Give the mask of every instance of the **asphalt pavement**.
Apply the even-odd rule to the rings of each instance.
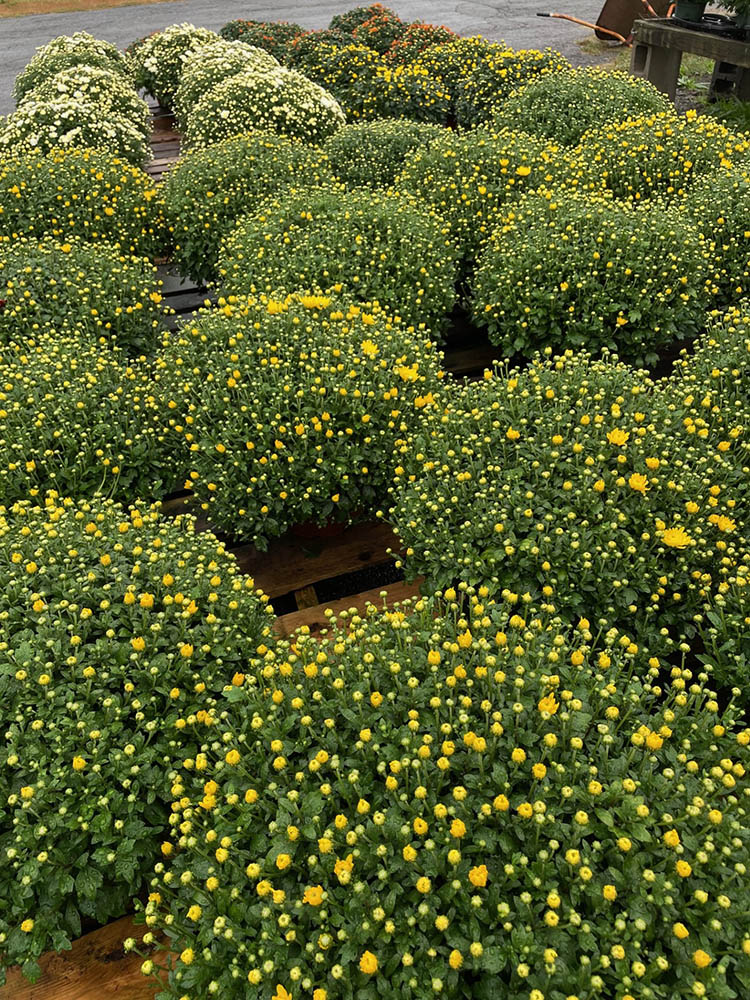
[[[85,31],[125,48],[132,40],[174,23],[187,22],[217,30],[228,21],[237,18],[293,21],[311,29],[325,28],[333,15],[358,5],[362,0],[314,0],[310,2],[268,4],[222,2],[218,0],[172,0],[162,3],[116,7],[102,10],[39,15],[0,19],[0,115],[13,111],[11,92],[15,77],[23,69],[38,47],[59,35]],[[515,49],[555,47],[575,63],[592,61],[581,52],[577,43],[591,33],[569,22],[536,17],[536,11],[550,11],[549,0],[496,0],[492,2],[428,2],[424,0],[396,0],[387,4],[406,20],[421,20],[445,25],[462,35],[480,34],[494,40],[503,40]],[[561,0],[564,12],[592,22],[598,17],[603,0],[569,0],[569,6]]]

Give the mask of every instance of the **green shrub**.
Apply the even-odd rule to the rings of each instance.
[[[150,139],[152,128],[151,114],[147,105],[138,95],[129,81],[110,69],[80,65],[63,70],[54,76],[46,79],[26,94],[20,103],[20,107],[30,101],[40,102],[62,100],[78,100],[97,106],[105,116],[126,119],[146,140]]]
[[[60,240],[76,236],[92,242],[103,240],[119,245],[124,252],[151,257],[160,250],[163,240],[152,180],[140,169],[102,150],[73,149],[46,154],[31,153],[0,159],[0,235],[36,237],[50,236]]]
[[[439,356],[425,336],[388,317],[375,305],[364,308],[313,294],[245,300],[219,299],[219,309],[203,313],[174,334],[167,334],[160,358],[175,452],[183,447],[191,465],[189,484],[212,526],[262,547],[294,525],[311,521],[319,524],[369,514],[383,501],[392,472],[392,451],[411,422],[431,405],[439,383]]]
[[[335,29],[325,29],[316,31],[310,31],[296,38],[291,45],[286,64],[317,81],[316,74],[322,63],[320,50],[327,51],[327,47],[332,46],[342,48],[352,44],[351,36],[343,31]]]
[[[16,79],[13,88],[13,96],[18,103],[31,91],[47,80],[64,70],[75,67],[97,67],[108,70],[121,76],[125,82],[131,82],[130,68],[127,59],[113,44],[96,38],[85,32],[79,32],[69,36],[58,36],[43,46],[39,47],[32,58]]]
[[[431,143],[444,136],[444,129],[437,125],[405,120],[385,120],[346,125],[326,141],[324,148],[329,158],[332,170],[337,179],[348,186],[389,187],[402,169],[406,158],[415,151],[427,149]]]
[[[713,245],[711,259],[720,275],[717,280],[719,291],[715,301],[718,306],[729,306],[750,291],[748,279],[750,268],[750,231],[747,226],[750,213],[750,181],[744,167],[708,172],[692,184],[679,206],[706,240]]]
[[[445,44],[458,40],[458,35],[449,28],[420,22],[413,22],[407,26],[400,38],[396,39],[385,54],[390,63],[405,65],[417,59],[431,46]]]
[[[392,68],[386,59],[365,45],[350,45],[343,47],[322,43],[307,61],[305,72],[332,93],[340,102],[348,121],[369,120],[385,117],[401,117],[413,120],[446,123],[450,112],[450,98],[444,87],[419,65]]]
[[[599,125],[651,113],[667,112],[673,110],[668,98],[647,81],[623,72],[602,69],[598,66],[566,69],[533,79],[505,97],[494,116],[495,127],[524,131],[567,145],[576,146],[586,131]]]
[[[202,47],[216,42],[220,38],[215,32],[186,23],[172,25],[147,37],[129,56],[137,86],[149,93],[165,108],[172,108],[185,60]]]
[[[528,369],[489,373],[483,382],[458,387],[407,436],[392,493],[390,517],[406,553],[403,563],[408,576],[424,575],[430,589],[458,581],[487,586],[491,593],[528,594],[531,602],[551,602],[570,622],[583,613],[595,621],[604,618],[659,654],[695,637],[696,622],[736,576],[746,576],[749,497],[746,488],[748,447],[741,430],[748,418],[733,406],[704,408],[701,397],[667,384],[656,393],[645,376],[622,364],[590,360],[586,353],[569,351],[558,359],[532,361]]]
[[[212,702],[246,662],[248,644],[253,650],[270,632],[264,601],[215,537],[196,533],[193,519],[168,520],[143,505],[126,509],[106,501],[93,504],[66,499],[36,507],[21,503],[0,514],[0,612],[4,626],[0,651],[0,695],[3,705],[3,739],[0,745],[0,868],[2,964],[21,964],[29,979],[40,975],[36,960],[46,949],[63,950],[80,934],[82,917],[102,923],[125,912],[159,855],[159,842],[170,814],[172,755],[201,749],[180,719],[213,716]]]
[[[204,147],[251,130],[264,130],[288,136],[312,144],[321,142],[346,123],[344,113],[335,98],[326,90],[296,71],[281,68],[270,70],[246,70],[217,85],[200,99],[188,116],[184,132],[187,142],[194,147]]]
[[[532,50],[504,51],[497,45],[479,56],[474,67],[461,78],[457,88],[455,103],[457,124],[462,127],[470,128],[489,123],[496,109],[512,91],[533,79],[570,68],[569,62],[559,53],[550,49],[543,51]]]
[[[223,243],[219,260],[219,286],[224,294],[244,295],[259,292],[310,290],[327,293],[334,289],[361,302],[376,301],[389,313],[400,316],[407,325],[424,326],[437,333],[456,301],[457,253],[444,220],[430,209],[422,209],[412,197],[368,191],[344,192],[336,188],[284,192],[241,221]]]
[[[249,209],[274,193],[296,184],[319,185],[332,180],[326,156],[321,150],[282,136],[256,132],[236,137],[200,150],[192,150],[184,154],[163,181],[163,211],[176,247],[173,258],[183,274],[188,274],[198,282],[215,276],[220,244],[223,238]]]
[[[671,111],[632,119],[591,130],[582,137],[580,145],[573,151],[572,183],[594,190],[604,187],[612,192],[616,198],[638,201],[657,194],[667,197],[682,197],[697,177],[718,174],[734,165],[743,165],[750,152],[750,139],[736,136],[706,116],[696,119],[694,112],[679,118]]]
[[[454,236],[468,259],[474,257],[482,240],[489,236],[495,228],[506,205],[526,189],[532,189],[553,179],[558,169],[556,151],[542,140],[523,133],[493,133],[488,130],[478,129],[468,133],[447,132],[426,149],[417,150],[407,158],[403,170],[394,183],[399,189],[410,192],[422,203],[430,206],[449,222]]]
[[[637,205],[587,194],[561,191],[532,194],[509,209],[507,216],[482,251],[473,283],[473,315],[506,357],[518,352],[528,355],[545,347],[554,351],[583,348],[595,353],[607,347],[638,363],[655,364],[660,350],[673,341],[696,336],[703,328],[705,312],[711,301],[710,247],[678,207],[659,202]]]
[[[499,56],[509,51],[503,42],[493,43],[480,36],[462,37],[454,41],[434,44],[422,52],[416,64],[424,68],[433,78],[438,79],[450,95],[452,109],[455,113],[455,101],[462,81],[475,70],[479,62],[485,60],[492,54]]]
[[[161,313],[160,281],[155,278],[156,270],[147,259],[125,255],[117,248],[100,241],[95,244],[71,237],[63,244],[47,237],[40,240],[6,238],[0,242],[0,344],[23,341],[46,331],[84,335],[93,340],[100,337],[111,338],[127,351],[137,353],[150,348],[154,341]]]
[[[229,41],[239,40],[253,46],[265,50],[281,63],[286,63],[292,46],[295,40],[306,34],[306,30],[296,23],[282,22],[264,22],[249,20],[237,20],[226,24],[220,31],[221,37]]]
[[[746,872],[750,859],[747,819],[750,732],[733,706],[722,712],[706,674],[678,666],[658,684],[659,663],[607,622],[566,627],[548,612],[498,604],[472,593],[449,605],[429,599],[393,612],[343,616],[320,642],[299,633],[252,660],[243,687],[223,698],[225,740],[211,743],[197,723],[191,730],[205,748],[206,767],[198,773],[190,756],[179,771],[184,800],[172,818],[171,851],[157,866],[146,914],[175,957],[164,999],[215,994],[230,1000],[373,996],[472,1000],[631,996],[625,989],[660,998],[741,995],[750,972]],[[152,974],[160,956],[153,956],[141,968]]]
[[[240,72],[247,70],[274,68],[279,63],[265,50],[240,42],[230,42],[220,39],[202,47],[188,56],[184,61],[179,85],[175,94],[174,105],[177,118],[182,127],[187,121],[190,113],[202,96],[218,84]]]
[[[404,34],[408,25],[404,22],[394,13],[385,9],[374,14],[365,21],[357,25],[351,33],[355,43],[367,45],[383,56]]]
[[[389,15],[396,18],[395,12],[379,3],[374,3],[367,6],[356,7],[333,17],[329,25],[329,30],[338,30],[351,35],[359,26],[377,15]]]
[[[137,166],[142,166],[152,155],[150,146],[137,124],[123,116],[112,114],[98,104],[78,99],[72,95],[52,100],[27,98],[4,122],[0,136],[0,156],[14,156],[32,152],[44,154],[54,149],[91,148],[103,149]]]
[[[153,365],[142,358],[129,364],[123,351],[55,330],[26,342],[0,348],[2,383],[0,394],[0,494],[5,505],[35,497],[43,498],[50,489],[59,495],[80,498],[107,496],[126,502],[135,497],[154,501],[183,484],[186,469],[178,465],[165,446]]]

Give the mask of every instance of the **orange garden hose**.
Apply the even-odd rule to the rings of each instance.
[[[610,30],[590,23],[569,15],[557,13],[537,13],[537,16],[559,19],[563,19],[589,28],[595,31],[610,35],[622,43],[625,47],[631,47],[631,42],[619,33]]]

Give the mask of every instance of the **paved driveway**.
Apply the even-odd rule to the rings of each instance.
[[[231,3],[220,0],[177,0],[153,5],[119,7],[111,9],[0,19],[0,114],[6,114],[14,108],[10,95],[14,79],[31,57],[35,49],[55,36],[84,30],[113,42],[123,48],[132,40],[173,23],[185,21],[217,30],[229,20],[240,17],[262,20],[290,20],[312,29],[326,27],[334,14],[358,5],[362,0],[305,0],[295,3],[262,4],[253,2]],[[590,33],[572,23],[535,17],[537,10],[549,11],[552,0],[495,0],[491,2],[428,2],[424,0],[395,0],[388,5],[404,19],[443,23],[461,34],[480,34],[493,39],[503,39],[514,48],[539,48],[554,46],[575,62],[588,61],[576,43]],[[565,12],[595,22],[604,0],[559,0]]]

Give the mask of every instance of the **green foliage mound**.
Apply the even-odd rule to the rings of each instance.
[[[595,621],[604,618],[656,652],[677,650],[680,642],[696,643],[696,632],[721,601],[742,601],[735,580],[747,580],[749,498],[746,490],[748,405],[740,413],[735,405],[703,406],[703,395],[668,383],[656,392],[646,377],[621,363],[591,360],[585,353],[569,351],[558,359],[535,360],[524,370],[488,372],[484,381],[455,388],[439,409],[416,426],[402,450],[401,466],[393,489],[390,517],[407,553],[404,562],[408,575],[426,575],[428,587],[440,587],[457,580],[488,587],[491,593],[529,594],[531,601],[552,603],[571,622],[583,613]],[[747,629],[732,636],[735,648],[746,642]]]
[[[13,90],[13,98],[19,103],[31,91],[64,70],[75,67],[98,67],[115,73],[122,77],[124,81],[131,82],[130,66],[125,56],[111,43],[95,38],[86,32],[79,32],[69,36],[59,36],[37,49],[33,57],[15,80]]]
[[[479,56],[475,66],[459,79],[455,105],[457,122],[460,127],[470,128],[489,123],[495,110],[510,93],[525,83],[538,77],[568,69],[571,64],[559,53],[550,49],[544,51],[532,50],[502,50],[498,45]]]
[[[577,145],[586,131],[604,122],[615,122],[645,114],[671,111],[669,99],[647,81],[623,72],[593,67],[570,68],[541,76],[525,84],[504,99],[493,119],[496,127],[525,131],[570,146]]]
[[[396,39],[386,53],[386,58],[393,64],[405,65],[419,58],[422,53],[432,46],[450,43],[458,39],[457,34],[447,27],[419,22],[413,22],[407,26],[400,38]]]
[[[339,189],[302,189],[268,201],[256,213],[243,219],[223,243],[219,261],[219,285],[224,295],[287,290],[341,291],[359,301],[377,301],[388,313],[399,316],[408,324],[438,332],[456,300],[457,253],[446,223],[432,209],[422,209],[414,198],[371,191],[344,192]]]
[[[191,147],[204,147],[251,130],[263,130],[288,136],[311,144],[320,143],[346,123],[344,113],[332,94],[295,70],[279,69],[252,69],[241,72],[218,84],[201,98],[188,116],[184,136]]]
[[[366,45],[383,56],[397,42],[402,38],[408,26],[396,14],[389,10],[383,9],[355,27],[351,35],[356,43]]]
[[[263,600],[237,571],[236,562],[210,534],[196,534],[193,519],[166,520],[153,508],[138,506],[127,509],[103,500],[94,504],[49,498],[42,508],[22,503],[0,512],[0,615],[3,621],[3,641],[0,645],[0,696],[3,706],[3,733],[0,745],[0,893],[0,935],[4,964],[20,964],[31,979],[41,974],[36,960],[47,949],[63,950],[80,934],[82,917],[104,922],[123,913],[144,887],[170,813],[172,760],[177,746],[183,754],[201,749],[180,719],[213,716],[211,705],[270,629]]]
[[[0,159],[0,235],[15,238],[19,236],[36,237],[50,236],[60,240],[75,236],[91,242],[105,241],[119,245],[124,252],[152,257],[161,247],[162,236],[155,189],[152,181],[142,170],[102,150],[55,150],[47,155],[32,153]]]
[[[377,16],[389,16],[393,18],[397,16],[393,10],[379,3],[375,3],[354,8],[334,16],[329,25],[329,30],[337,30],[352,35],[359,26]]]
[[[474,259],[481,242],[493,232],[506,205],[525,191],[551,181],[558,170],[558,157],[555,148],[547,145],[544,140],[522,133],[503,132],[498,134],[482,128],[466,133],[447,132],[425,149],[418,149],[407,158],[402,173],[396,178],[395,187],[410,192],[422,203],[431,206],[449,222],[453,234],[468,259]]]
[[[404,120],[374,120],[345,126],[325,142],[324,148],[329,158],[332,171],[338,180],[350,187],[361,186],[383,188],[390,186],[401,171],[408,156],[418,150],[425,150],[435,141],[445,136],[444,129],[438,125]]]
[[[165,108],[172,108],[181,77],[182,70],[186,59],[201,48],[217,41],[219,37],[215,32],[186,23],[172,25],[145,38],[128,56],[137,87],[148,92]]]
[[[750,153],[750,139],[732,134],[725,127],[705,116],[697,118],[694,111],[678,118],[672,109],[662,113],[635,118],[590,130],[582,137],[580,145],[573,151],[572,182],[593,190],[605,188],[613,193],[616,198],[639,201],[658,193],[665,197],[682,198],[697,177],[717,175],[734,166],[744,164]]]
[[[127,255],[103,241],[92,243],[71,237],[63,243],[46,237],[39,240],[3,238],[0,248],[0,344],[23,341],[46,331],[81,335],[92,340],[102,337],[112,340],[128,352],[138,354],[153,347],[161,313],[160,282],[155,278],[156,270],[147,259]]]
[[[361,308],[340,299],[307,294],[239,300],[219,298],[219,309],[202,313],[175,334],[167,334],[160,359],[175,451],[183,448],[191,464],[188,482],[211,523],[232,537],[251,541],[260,548],[295,525],[313,521],[318,524],[371,514],[383,501],[392,473],[394,448],[412,422],[433,403],[439,386],[440,357],[424,334],[390,318],[376,305]]]
[[[507,217],[482,250],[473,284],[473,315],[507,357],[519,351],[527,355],[543,348],[557,351],[582,348],[595,353],[607,347],[638,363],[655,364],[660,349],[675,340],[697,336],[703,326],[705,312],[711,301],[712,275],[710,247],[679,207],[654,201],[641,206],[583,193],[560,192],[532,193],[509,210]]]
[[[231,41],[239,40],[255,47],[261,48],[271,54],[279,63],[286,63],[293,45],[296,40],[306,34],[306,30],[297,24],[286,22],[265,22],[249,20],[237,20],[226,23],[219,32],[222,38]]]
[[[196,723],[191,730],[205,748],[205,767],[189,757],[178,774],[184,800],[173,817],[167,857],[157,868],[146,912],[178,958],[164,990],[165,1000],[214,992],[228,1000],[346,996],[502,1000],[631,995],[626,988],[657,998],[741,995],[750,975],[750,939],[745,914],[750,843],[747,826],[750,734],[734,706],[722,712],[707,676],[678,666],[659,684],[659,663],[606,621],[567,627],[550,612],[492,601],[484,593],[448,591],[449,603],[428,599],[392,612],[342,615],[320,642],[301,633],[253,658],[241,689],[224,697],[226,741],[210,740]]]
[[[296,184],[308,184],[312,187],[330,182],[332,178],[325,154],[319,149],[289,138],[261,132],[251,132],[207,147],[185,153],[165,178],[162,189],[165,219],[175,244],[173,258],[181,271],[201,282],[215,276],[221,241],[247,211],[274,193]]]
[[[154,367],[142,357],[130,363],[122,349],[54,331],[0,349],[3,385],[0,394],[0,494],[5,504],[44,495],[54,489],[59,495],[78,498],[111,497],[125,502],[134,496],[154,501],[183,484],[185,471],[165,447]]]
[[[747,222],[750,217],[750,179],[745,168],[739,167],[714,171],[699,178],[692,184],[680,206],[707,242],[712,244],[711,260],[716,264],[718,293],[715,302],[717,306],[730,306],[750,291],[750,229]]]

